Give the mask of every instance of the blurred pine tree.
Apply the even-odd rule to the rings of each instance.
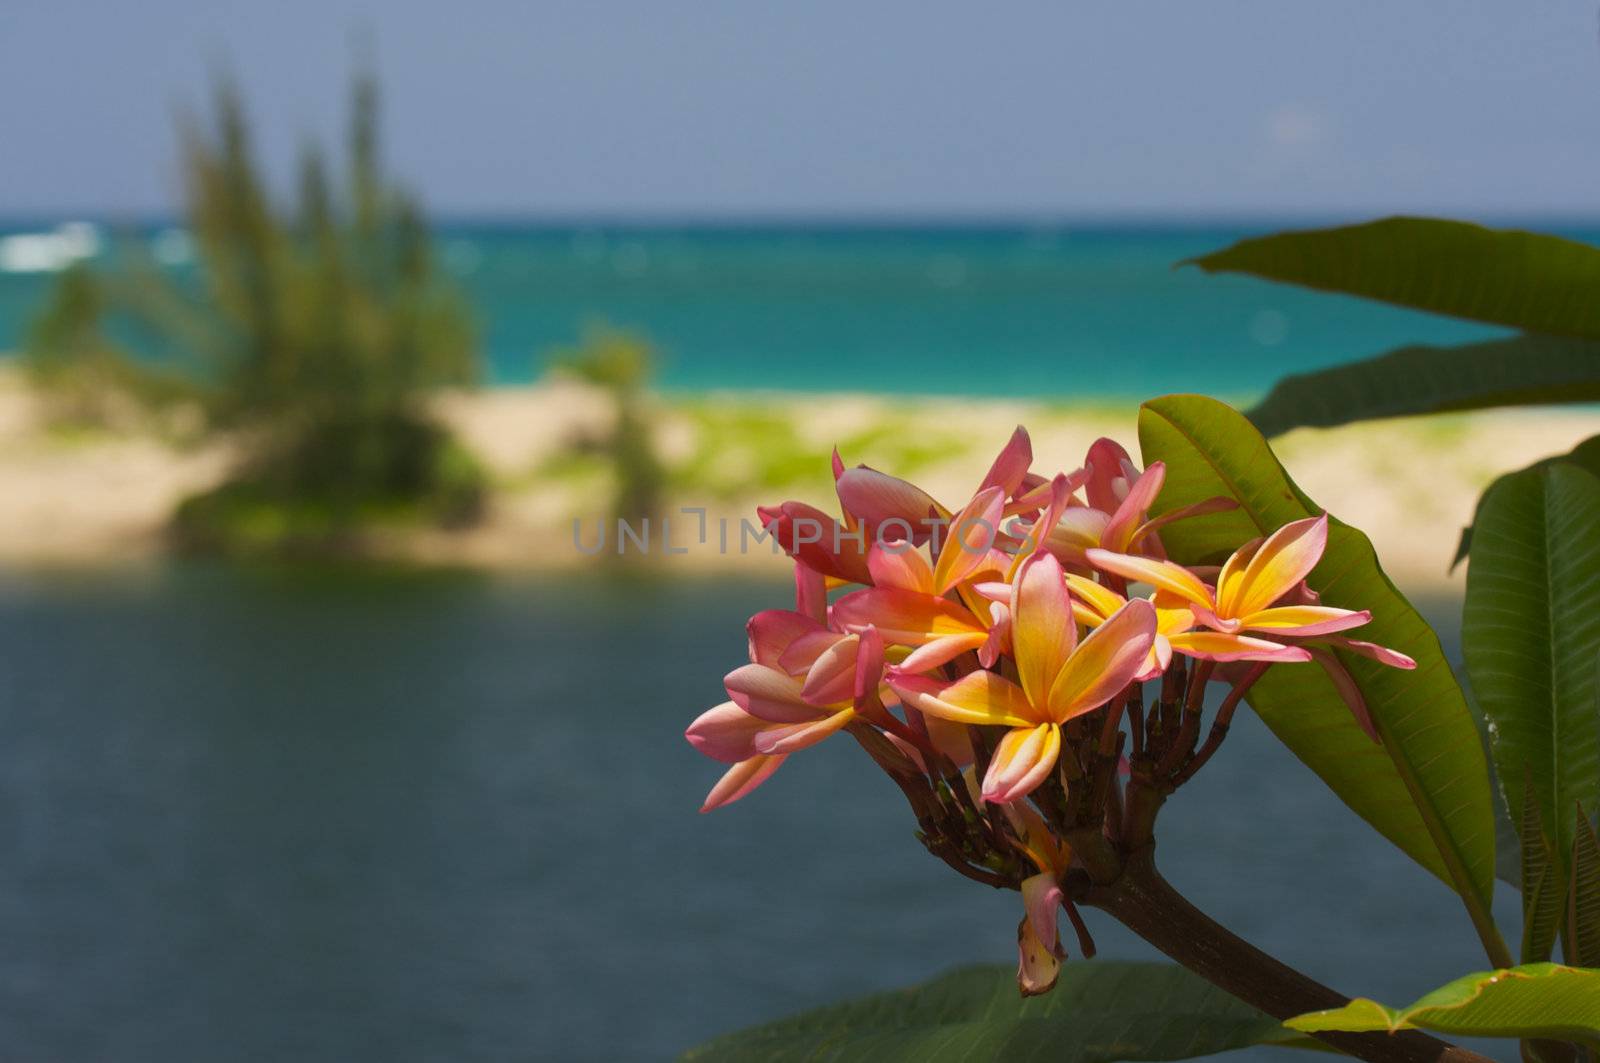
[[[302,156],[297,200],[286,210],[275,209],[253,154],[246,111],[236,86],[225,80],[215,90],[210,124],[186,115],[180,126],[188,224],[199,263],[198,285],[186,285],[135,251],[103,281],[80,269],[65,272],[35,328],[29,358],[40,366],[89,365],[89,349],[111,351],[131,377],[135,364],[103,339],[102,318],[124,316],[155,337],[162,366],[184,368],[211,424],[249,442],[234,480],[180,508],[176,525],[184,542],[226,548],[241,528],[245,548],[311,547],[323,541],[348,542],[366,521],[414,516],[452,524],[469,521],[480,511],[482,486],[475,466],[428,413],[427,398],[436,388],[471,385],[478,379],[477,329],[462,294],[434,267],[427,227],[417,203],[385,177],[379,164],[379,94],[375,78],[364,73],[354,80],[344,180],[337,188],[322,150],[309,144]],[[55,374],[57,387],[72,374]]]

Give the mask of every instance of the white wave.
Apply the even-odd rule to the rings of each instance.
[[[0,238],[0,272],[15,273],[57,272],[80,260],[94,257],[100,250],[102,242],[98,227],[86,222],[67,222],[48,232],[14,234]]]

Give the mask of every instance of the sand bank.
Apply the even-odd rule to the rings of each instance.
[[[827,456],[836,443],[849,463],[866,462],[915,480],[941,499],[956,501],[970,491],[1014,425],[1027,424],[1035,442],[1036,468],[1073,468],[1099,434],[1134,442],[1134,408],[1019,401],[745,393],[661,399],[658,410],[658,444],[671,472],[668,513],[683,507],[706,510],[706,543],[699,542],[699,514],[671,516],[673,554],[659,563],[685,572],[783,573],[785,564],[759,543],[740,551],[739,527],[757,503],[796,498],[832,508]],[[1567,449],[1600,430],[1600,411],[1578,409],[1492,412],[1291,433],[1275,445],[1300,486],[1337,516],[1369,531],[1389,572],[1404,586],[1420,593],[1460,587],[1461,575],[1447,572],[1460,529],[1469,520],[1478,493],[1496,474]],[[0,565],[99,564],[159,557],[166,520],[179,500],[220,480],[232,459],[226,442],[184,447],[139,433],[64,435],[46,426],[34,397],[15,375],[0,375]],[[487,467],[495,484],[485,522],[470,531],[405,533],[382,540],[383,552],[415,560],[509,570],[537,570],[595,563],[574,545],[574,520],[584,545],[591,548],[610,493],[609,470],[583,446],[603,436],[610,412],[603,396],[570,383],[442,396],[438,410]],[[650,544],[658,558],[663,546],[659,524]],[[730,532],[726,550],[718,543],[724,521]]]

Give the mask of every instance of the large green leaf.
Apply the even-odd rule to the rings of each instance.
[[[1475,522],[1462,631],[1466,669],[1481,710],[1490,722],[1492,751],[1506,801],[1516,822],[1531,822],[1524,809],[1526,791],[1539,801],[1538,818],[1551,833],[1551,860],[1558,883],[1567,881],[1575,833],[1575,806],[1600,807],[1600,714],[1597,710],[1596,661],[1600,656],[1600,480],[1573,464],[1557,461],[1503,477],[1486,493]]]
[[[1522,336],[1454,347],[1408,346],[1375,358],[1279,379],[1267,396],[1246,414],[1265,435],[1273,436],[1301,426],[1328,427],[1363,420],[1505,406],[1586,402],[1600,399],[1600,342],[1537,335]]]
[[[1568,453],[1544,458],[1527,468],[1531,470],[1545,467],[1558,463],[1574,464],[1600,478],[1600,434],[1583,441]],[[1471,526],[1463,530],[1457,553],[1452,563],[1452,568],[1469,556],[1473,530]],[[1499,482],[1495,481],[1480,498],[1474,514],[1474,522],[1481,511],[1484,498]]]
[[[1229,248],[1192,261],[1205,270],[1243,273],[1324,290],[1340,292],[1537,333],[1600,340],[1600,249],[1557,237],[1518,230],[1491,229],[1468,223],[1429,218],[1397,217],[1354,226],[1289,232],[1241,241]]]
[[[1306,1014],[1289,1020],[1285,1025],[1302,1032],[1377,1032],[1420,1029],[1452,1035],[1590,1041],[1600,1036],[1600,971],[1540,962],[1504,970],[1468,975],[1434,991],[1407,1008],[1390,1008],[1369,999],[1358,999],[1341,1009]]]
[[[947,1063],[972,1059],[1049,1060],[1053,1063],[1107,1063],[1118,1060],[1172,1060],[1192,1058],[1261,1043],[1292,1041],[1295,1036],[1275,1021],[1182,968],[1170,964],[1095,961],[1065,966],[1056,989],[1048,995],[1023,1000],[1016,989],[1014,969],[995,966],[964,967],[921,985],[822,1008],[724,1036],[685,1053],[683,1059],[707,1063],[718,1061],[907,1061]]]
[[[1253,687],[1248,700],[1276,735],[1355,811],[1419,863],[1461,893],[1487,948],[1498,939],[1487,916],[1495,869],[1495,826],[1486,757],[1472,716],[1435,633],[1385,575],[1365,534],[1334,520],[1324,558],[1308,580],[1327,605],[1371,610],[1374,619],[1355,634],[1410,655],[1419,663],[1415,671],[1402,671],[1346,654],[1343,661],[1362,690],[1384,743],[1377,746],[1363,733],[1330,680],[1315,664],[1276,665]],[[1164,461],[1168,470],[1159,508],[1165,511],[1219,495],[1238,500],[1238,509],[1179,522],[1164,529],[1161,536],[1176,560],[1186,563],[1215,562],[1245,542],[1322,510],[1295,486],[1259,432],[1238,411],[1207,397],[1178,395],[1146,402],[1140,413],[1139,431],[1145,462]],[[1510,962],[1500,942],[1496,962]]]

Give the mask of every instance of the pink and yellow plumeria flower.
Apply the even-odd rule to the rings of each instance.
[[[984,650],[991,662],[1002,648],[990,605],[970,589],[967,583],[983,575],[997,576],[1010,559],[993,551],[992,544],[1004,511],[1004,488],[997,485],[982,490],[950,523],[950,530],[933,566],[907,542],[896,545],[875,544],[867,554],[873,587],[842,596],[832,609],[833,623],[846,632],[875,627],[889,643],[916,648],[901,666],[912,671],[924,671],[970,650]]]
[[[1040,553],[1025,563],[1012,586],[1012,649],[1021,685],[987,670],[974,671],[950,683],[894,671],[888,682],[906,705],[925,714],[961,723],[1011,727],[994,752],[981,791],[985,800],[1003,804],[1020,799],[1037,787],[1054,767],[1061,748],[1061,724],[1106,704],[1143,670],[1156,632],[1156,610],[1147,602],[1135,599],[1080,642],[1061,566],[1051,555]]]
[[[770,776],[788,754],[813,745],[853,722],[858,712],[872,717],[883,714],[880,686],[884,664],[883,640],[874,629],[850,634],[832,633],[804,613],[770,609],[753,617],[749,625],[752,662],[730,673],[723,682],[731,699],[703,713],[686,729],[686,738],[701,754],[733,765],[710,793],[701,811],[739,800]]]
[[[1371,612],[1302,604],[1274,605],[1297,588],[1320,560],[1327,541],[1327,515],[1289,523],[1264,540],[1257,540],[1235,552],[1221,568],[1215,590],[1191,570],[1170,562],[1095,549],[1088,551],[1088,560],[1097,568],[1129,580],[1146,583],[1186,604],[1201,625],[1233,638],[1248,630],[1271,635],[1300,637],[1329,634],[1365,624],[1371,619]]]
[[[1157,597],[1183,602],[1206,629],[1168,637],[1176,650],[1218,661],[1270,661],[1315,660],[1328,674],[1360,725],[1375,742],[1380,738],[1357,684],[1339,661],[1323,646],[1333,645],[1401,669],[1415,668],[1414,660],[1395,650],[1343,637],[1340,633],[1371,621],[1371,612],[1318,605],[1303,583],[1325,551],[1329,522],[1325,514],[1288,523],[1270,536],[1243,546],[1222,566],[1214,589],[1192,571],[1168,562],[1091,549],[1089,561],[1103,571],[1157,587]],[[1258,645],[1263,642],[1302,656],[1276,656]],[[1313,646],[1283,645],[1281,640],[1311,642]],[[1247,635],[1246,631],[1272,637],[1266,640]]]
[[[1174,651],[1193,657],[1223,662],[1245,660],[1262,662],[1301,662],[1313,659],[1307,650],[1245,635],[1221,635],[1209,630],[1195,630],[1196,620],[1194,612],[1182,598],[1158,592],[1150,600],[1157,612],[1157,634],[1146,669],[1136,678],[1141,681],[1160,675],[1169,665]],[[1092,629],[1114,614],[1128,599],[1091,579],[1069,573],[1066,578],[1073,597],[1074,613],[1080,623]]]

